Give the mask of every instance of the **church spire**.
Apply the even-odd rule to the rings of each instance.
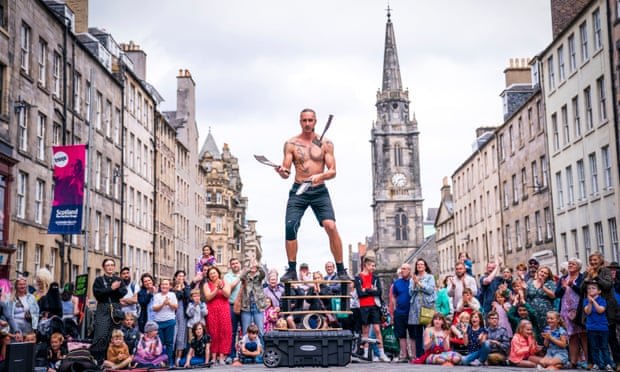
[[[391,9],[388,4],[385,44],[384,55],[383,77],[382,90],[383,92],[394,91],[402,91],[402,83],[401,78],[394,31],[392,22],[391,21]]]

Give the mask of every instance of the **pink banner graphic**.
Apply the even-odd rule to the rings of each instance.
[[[80,234],[82,231],[82,215],[84,191],[85,159],[85,153],[86,145],[55,146],[53,147],[54,161],[54,178],[55,182],[54,197],[52,205],[52,212],[48,229],[48,234]]]

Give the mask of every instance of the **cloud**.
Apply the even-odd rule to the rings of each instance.
[[[239,158],[244,193],[249,199],[248,218],[257,220],[265,258],[269,264],[281,269],[287,261],[284,252],[284,210],[290,181],[283,181],[270,169],[256,162],[251,155],[260,152],[278,163],[281,159],[284,140],[298,133],[298,112],[305,107],[314,107],[318,114],[318,131],[322,130],[328,114],[336,115],[327,136],[335,142],[338,176],[328,183],[345,249],[372,234],[372,178],[370,162],[370,131],[376,116],[376,93],[381,84],[386,21],[385,2],[373,0],[309,1],[270,0],[261,1],[235,0],[226,2],[187,0],[168,1],[162,0],[108,0],[90,2],[90,24],[108,29],[119,42],[136,41],[148,54],[147,78],[164,97],[163,110],[175,110],[176,76],[178,69],[188,69],[197,83],[197,120],[202,144],[210,128],[218,145],[229,144],[232,154]],[[412,109],[419,123],[422,189],[425,209],[438,206],[442,177],[451,175],[470,154],[476,126],[501,125],[503,116],[500,93],[504,87],[503,71],[510,58],[531,58],[551,41],[550,3],[537,0],[467,1],[452,0],[433,2],[393,0],[391,6],[403,84],[409,91]],[[308,211],[301,228],[299,261],[309,262],[312,269],[320,269],[331,256],[326,235]]]

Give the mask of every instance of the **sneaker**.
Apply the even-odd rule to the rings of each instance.
[[[478,359],[474,359],[474,360],[470,362],[470,366],[474,366],[477,367],[482,365],[481,361]]]
[[[378,356],[374,355],[372,358],[372,361],[375,362],[380,362],[380,360]]]
[[[381,354],[379,354],[379,359],[383,362],[389,363],[390,362],[390,358],[388,358],[388,356],[383,353]]]
[[[592,371],[598,371],[601,369],[597,366],[599,365],[594,364],[590,369]]]
[[[544,371],[545,369],[542,365],[538,364],[537,363],[536,368],[538,371]]]
[[[228,357],[225,359],[225,363],[228,365],[232,363],[233,361],[234,360],[230,357]]]
[[[281,283],[282,282],[297,281],[298,279],[296,271],[289,268],[280,278]]]
[[[608,364],[605,368],[606,372],[615,372],[615,369],[609,365]]]
[[[347,280],[351,281],[354,279],[348,274],[347,269],[343,269],[345,270],[339,271],[337,273],[339,281],[340,280]]]

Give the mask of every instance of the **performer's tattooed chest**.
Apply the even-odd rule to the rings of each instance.
[[[311,144],[309,146],[297,143],[292,143],[295,147],[294,156],[294,163],[299,173],[300,172],[310,174],[312,170],[312,166],[324,161],[324,155],[322,149],[318,147]]]

